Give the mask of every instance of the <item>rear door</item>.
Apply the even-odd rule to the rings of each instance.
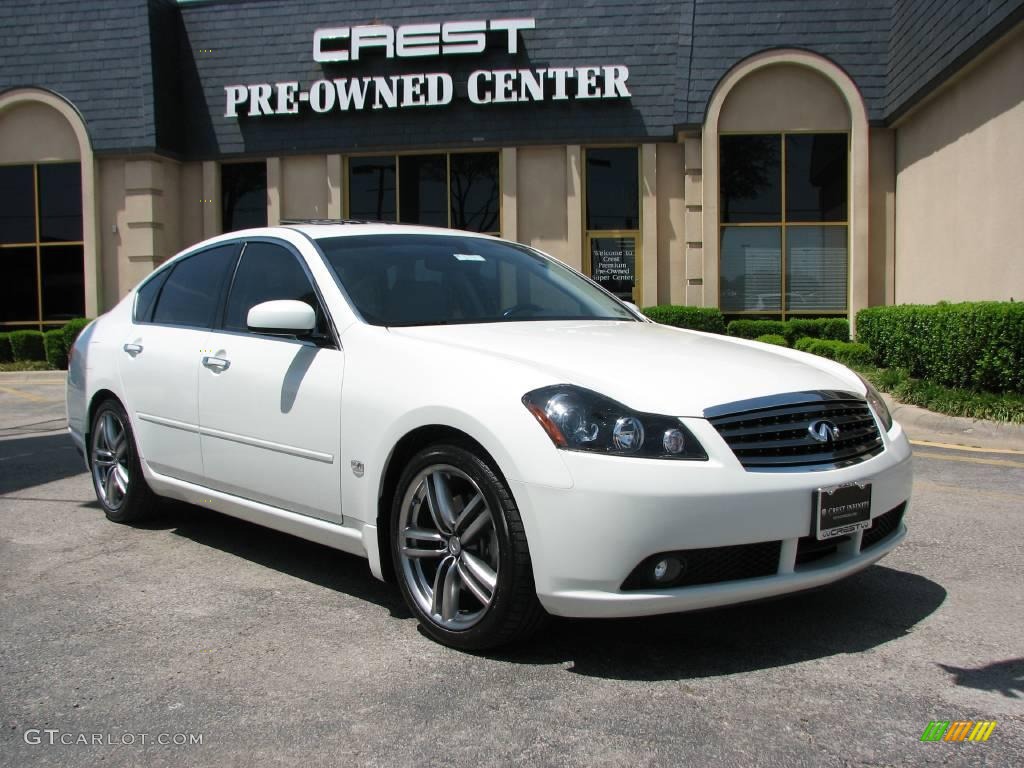
[[[228,292],[222,321],[206,341],[209,358],[199,370],[199,419],[206,484],[212,488],[288,510],[332,521],[341,521],[340,404],[344,359],[310,274],[297,250],[281,241],[254,240],[245,245]],[[319,323],[315,334],[307,338],[249,332],[246,321],[250,307],[277,298],[304,301],[315,309]]]
[[[155,472],[191,482],[203,483],[203,470],[198,429],[197,379],[205,344],[216,316],[230,270],[234,265],[240,244],[236,242],[210,248],[184,258],[157,273],[141,286],[137,294],[132,323],[117,355],[125,400],[142,457]]]

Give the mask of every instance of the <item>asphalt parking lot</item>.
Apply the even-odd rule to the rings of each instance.
[[[827,589],[766,603],[687,615],[609,622],[557,620],[527,647],[480,657],[440,647],[421,635],[394,587],[376,581],[360,559],[194,507],[176,505],[155,525],[132,527],[109,523],[95,502],[90,481],[62,426],[61,382],[6,377],[0,388],[0,765],[57,765],[624,765],[876,766],[917,764],[1024,766],[1024,455],[922,446],[915,455],[916,481],[908,541],[880,564]],[[932,720],[995,720],[998,724],[985,743],[920,742],[921,733]]]

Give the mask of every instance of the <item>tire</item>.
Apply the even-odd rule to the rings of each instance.
[[[546,615],[537,598],[526,537],[518,509],[505,482],[488,462],[460,445],[442,444],[426,448],[413,457],[400,477],[392,504],[390,542],[396,577],[405,600],[426,634],[444,645],[465,650],[484,650],[525,640],[542,626]]]
[[[110,399],[103,402],[97,409],[93,419],[89,440],[89,462],[94,489],[98,500],[109,520],[119,523],[135,523],[149,520],[157,514],[159,499],[148,486],[141,469],[138,450],[127,414],[119,402]]]

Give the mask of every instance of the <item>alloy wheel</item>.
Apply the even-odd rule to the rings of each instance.
[[[94,484],[102,502],[108,509],[115,510],[120,508],[128,493],[130,481],[130,471],[129,438],[124,424],[116,413],[107,410],[100,418],[93,435],[91,461]]]
[[[430,465],[418,473],[409,484],[401,504],[398,531],[398,548],[402,573],[409,591],[423,613],[439,626],[449,630],[466,630],[483,619],[493,602],[497,586],[499,561],[499,539],[492,510],[478,484],[463,471],[452,465]]]

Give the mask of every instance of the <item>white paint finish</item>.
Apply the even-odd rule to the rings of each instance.
[[[257,329],[271,331],[279,331],[288,330],[298,332],[309,332],[315,327],[316,317],[314,309],[305,302],[293,300],[275,300],[263,302],[250,308],[247,314],[247,326],[251,329]]]
[[[567,615],[641,615],[736,602],[823,584],[869,565],[898,541],[825,567],[786,573],[752,582],[650,593],[622,593],[617,587],[639,559],[666,549],[794,539],[807,532],[812,489],[857,480],[873,482],[875,516],[908,499],[910,490],[909,446],[898,425],[884,436],[885,452],[845,469],[775,474],[746,472],[702,413],[709,406],[762,395],[814,389],[838,389],[863,394],[861,382],[841,365],[791,350],[644,323],[561,321],[385,328],[356,320],[308,237],[409,233],[444,235],[446,230],[388,225],[312,225],[291,228],[266,228],[212,239],[212,244],[257,233],[289,242],[306,261],[339,332],[342,351],[256,335],[130,325],[131,295],[87,331],[78,345],[68,384],[69,429],[82,441],[86,406],[97,389],[109,389],[129,405],[151,487],[156,491],[368,557],[372,572],[382,576],[376,516],[384,472],[397,442],[417,428],[440,424],[463,432],[482,446],[508,481],[523,517],[540,599],[549,610]],[[522,394],[542,386],[566,382],[594,389],[637,410],[680,415],[710,456],[707,462],[677,462],[601,456],[559,451],[521,403]],[[119,350],[125,342],[144,344],[143,353],[132,358]],[[230,365],[204,368],[201,357],[214,356]],[[348,470],[353,461],[364,464],[362,477]],[[183,455],[201,465],[180,466]]]

